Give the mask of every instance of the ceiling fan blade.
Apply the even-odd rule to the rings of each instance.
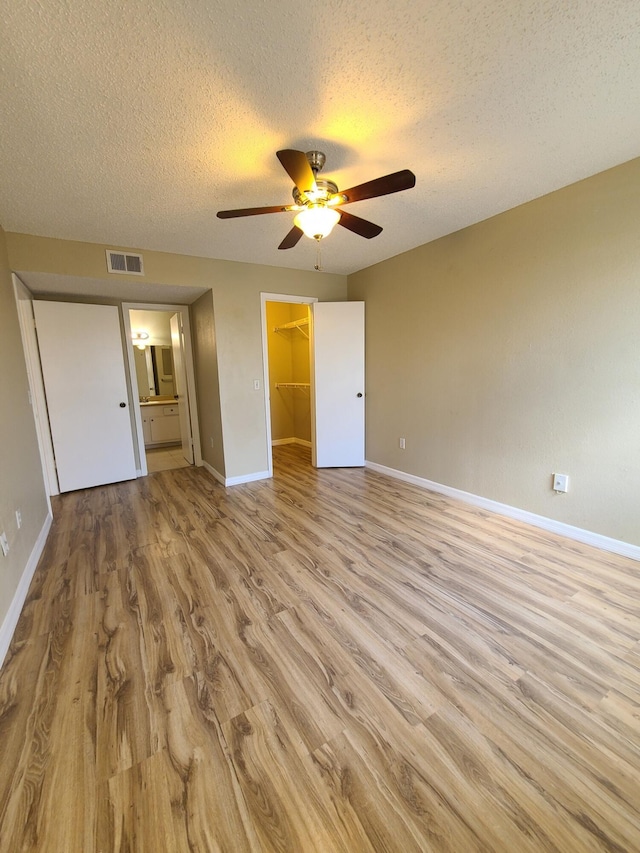
[[[370,239],[378,235],[383,231],[382,227],[362,218],[353,215],[340,209],[340,217],[339,224],[351,231],[365,238]]]
[[[292,229],[291,229],[278,247],[278,249],[288,249],[294,247],[298,242],[303,235],[303,231],[301,229],[294,225]]]
[[[315,191],[316,187],[315,181],[315,177],[305,153],[292,149],[287,149],[276,152],[277,157],[297,188],[302,192]]]
[[[346,204],[375,197],[381,196],[409,189],[415,186],[416,180],[415,176],[410,170],[405,169],[356,186],[338,193],[341,197],[346,197],[345,201],[338,204]]]
[[[277,206],[228,210],[220,211],[216,214],[218,218],[224,219],[272,213],[289,211],[293,209],[300,209],[295,206],[286,205]]]

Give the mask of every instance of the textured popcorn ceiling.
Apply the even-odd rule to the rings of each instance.
[[[339,227],[323,244],[324,269],[347,274],[640,155],[640,3],[636,0],[468,0],[327,0],[313,4],[296,0],[5,0],[0,11],[0,221],[6,230],[305,269],[315,264],[315,244],[304,237],[295,249],[278,252],[277,245],[291,227],[292,213],[221,221],[214,216],[218,209],[290,203],[291,182],[274,155],[277,148],[321,149],[328,155],[324,174],[345,188],[405,167],[418,176],[415,190],[355,204],[346,209],[383,226],[383,233],[369,242]]]

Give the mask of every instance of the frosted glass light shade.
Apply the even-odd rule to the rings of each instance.
[[[329,208],[324,205],[312,204],[304,208],[294,219],[294,224],[303,231],[305,235],[313,239],[319,240],[327,236],[340,219],[340,214],[337,210]]]

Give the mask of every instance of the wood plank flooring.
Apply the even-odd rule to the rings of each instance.
[[[274,448],[275,478],[225,490],[202,469],[165,470],[138,481],[73,493],[55,499],[55,521],[0,678],[0,852],[68,853],[245,851],[307,853],[534,851],[640,851],[640,565],[624,558],[610,555],[363,470],[313,470],[304,448]]]

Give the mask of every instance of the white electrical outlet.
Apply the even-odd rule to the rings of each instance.
[[[553,476],[553,487],[554,491],[559,492],[566,493],[568,490],[568,486],[569,476],[565,474],[561,474],[555,473]]]
[[[7,556],[9,551],[9,545],[8,540],[6,535],[3,531],[0,535],[0,547],[4,556]]]
[[[399,438],[399,448],[403,450],[407,449],[406,448],[406,442],[404,437],[400,437],[402,438]]]
[[[22,525],[22,519],[21,512],[18,508],[15,513],[17,528],[20,529]]]

